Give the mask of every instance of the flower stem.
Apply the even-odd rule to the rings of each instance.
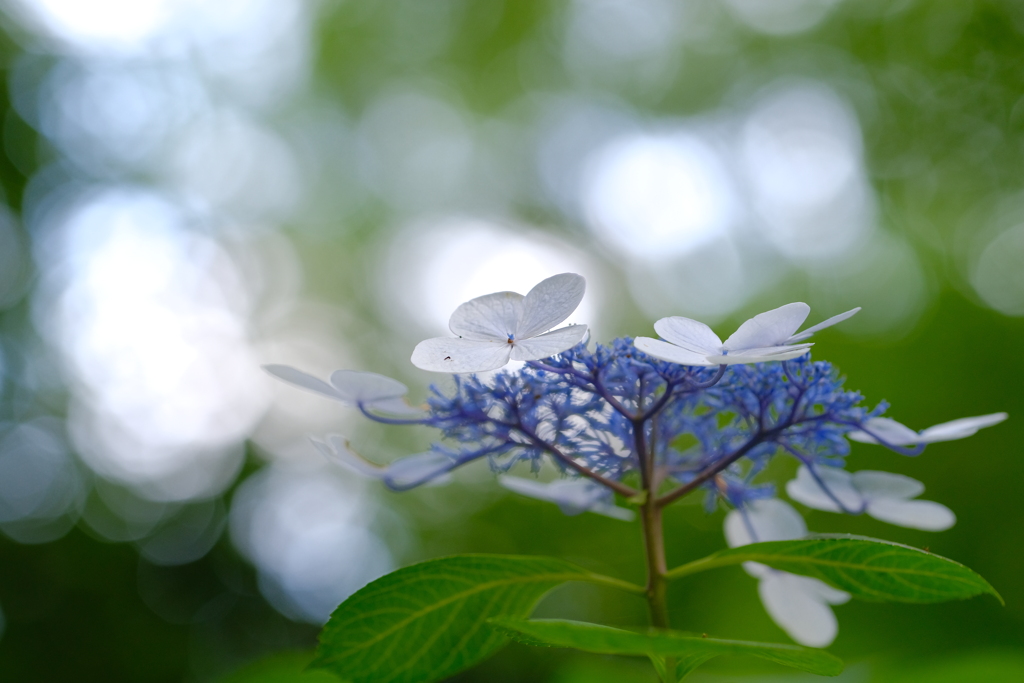
[[[654,447],[646,440],[646,419],[633,419],[635,449],[641,466],[642,487],[645,497],[640,509],[644,539],[647,580],[645,592],[652,626],[661,629],[671,628],[667,606],[667,567],[664,542],[662,508],[658,503],[656,495],[660,482],[655,466]],[[674,659],[666,659],[657,667],[662,678],[667,683],[676,683]]]
[[[661,508],[649,499],[641,508],[642,523],[645,540],[645,550],[647,569],[646,593],[652,626],[659,628],[670,628],[666,599],[666,579],[667,567],[665,559]]]

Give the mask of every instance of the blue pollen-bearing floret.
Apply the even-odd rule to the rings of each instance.
[[[419,422],[440,429],[447,445],[435,444],[435,451],[449,454],[453,467],[485,456],[496,471],[506,471],[518,462],[527,462],[536,473],[544,462],[551,462],[570,478],[586,477],[623,495],[637,492],[637,483],[675,498],[700,488],[707,492],[710,501],[722,500],[735,507],[774,495],[774,485],[756,480],[775,454],[787,454],[809,467],[841,467],[850,448],[846,436],[883,412],[884,403],[872,410],[861,405],[861,394],[843,389],[843,381],[830,363],[801,358],[780,362],[712,367],[694,367],[658,360],[639,351],[628,337],[589,349],[584,343],[549,359],[529,362],[518,370],[503,370],[485,379],[472,375],[454,375],[454,389],[431,388],[428,417]]]

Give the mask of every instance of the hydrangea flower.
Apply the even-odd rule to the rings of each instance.
[[[414,349],[411,360],[414,365],[427,371],[459,373],[481,372],[500,368],[512,360],[527,361],[550,357],[579,344],[587,332],[587,325],[571,325],[555,330],[551,329],[569,317],[582,300],[585,290],[585,279],[578,274],[564,273],[543,280],[525,296],[512,292],[500,292],[475,298],[459,306],[451,316],[448,326],[457,338],[432,338],[419,343]]]
[[[826,647],[832,643],[838,632],[838,622],[830,606],[846,603],[850,598],[850,594],[832,587],[817,579],[800,576],[777,570],[756,562],[746,562],[742,565],[746,572],[759,580],[758,590],[762,603],[770,617],[796,642],[813,647]],[[730,511],[726,516],[724,524],[725,537],[730,548],[757,542],[792,540],[807,536],[807,528],[801,515],[785,502],[775,499],[751,501],[741,508]]]
[[[546,279],[524,296],[505,291],[475,299],[457,308],[449,325],[458,338],[429,339],[416,347],[412,360],[420,368],[453,373],[448,388],[431,387],[425,408],[416,411],[405,402],[406,387],[395,380],[371,373],[337,371],[327,383],[287,366],[268,366],[268,371],[293,384],[356,407],[369,419],[390,425],[420,425],[437,429],[441,438],[426,452],[378,466],[355,453],[340,435],[313,442],[327,457],[399,491],[440,480],[464,464],[486,460],[505,489],[557,504],[569,515],[589,511],[625,520],[631,511],[615,504],[616,497],[640,508],[648,556],[649,581],[657,581],[664,562],[660,510],[690,494],[704,495],[709,513],[726,505],[725,534],[730,545],[799,538],[808,531],[794,508],[776,499],[774,483],[765,475],[775,457],[794,457],[801,465],[797,478],[786,486],[791,497],[812,507],[874,517],[906,526],[936,530],[950,526],[956,518],[941,504],[914,499],[924,491],[919,481],[882,472],[845,472],[853,440],[879,443],[898,453],[917,455],[928,443],[964,437],[1007,418],[1001,412],[937,425],[919,434],[882,415],[887,405],[865,406],[859,393],[848,390],[830,363],[810,360],[807,337],[858,312],[856,308],[797,333],[810,311],[804,303],[793,303],[753,317],[723,343],[705,324],[682,317],[660,319],[654,328],[668,341],[624,338],[589,347],[584,324],[548,331],[565,320],[580,302],[586,282],[578,275],[564,274]],[[838,630],[831,607],[850,598],[821,582],[750,563],[745,569],[759,579],[758,591],[768,612],[797,642],[813,646],[829,645]],[[552,467],[561,478],[547,483],[507,474],[517,467],[535,473]],[[497,369],[512,359],[526,361],[520,368],[502,370],[485,379],[469,373]]]
[[[913,500],[926,490],[921,482],[902,475],[885,472],[864,470],[852,473],[837,468],[825,467],[813,471],[806,466],[801,466],[795,479],[787,483],[786,491],[790,498],[814,509],[852,514],[866,513],[873,518],[900,526],[931,531],[941,531],[952,527],[957,520],[950,508],[932,501]]]
[[[995,425],[1007,419],[1008,415],[1003,412],[958,419],[929,427],[919,433],[890,418],[876,417],[866,421],[861,429],[850,432],[847,436],[852,440],[867,443],[883,444],[891,446],[912,446],[964,438],[974,435],[979,429]]]
[[[809,315],[810,307],[803,302],[795,302],[757,315],[745,322],[724,342],[704,323],[680,316],[663,318],[655,323],[655,329],[665,341],[644,337],[637,337],[634,343],[638,349],[656,358],[686,365],[705,366],[758,363],[791,359],[806,354],[813,344],[801,342],[819,331],[849,318],[861,309],[856,308],[833,317],[800,333],[795,332]]]

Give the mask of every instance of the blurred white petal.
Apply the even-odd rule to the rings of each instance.
[[[864,424],[865,430],[859,430],[848,433],[847,437],[852,440],[865,443],[879,443],[878,438],[890,445],[901,446],[912,445],[920,442],[920,436],[913,430],[890,418],[874,417],[867,420]]]
[[[340,395],[353,402],[371,403],[376,401],[399,398],[407,394],[408,390],[406,386],[397,380],[376,373],[347,370],[336,370],[330,377],[330,382]]]
[[[387,465],[382,478],[390,486],[397,488],[405,488],[429,481],[451,470],[456,463],[453,459],[441,453],[431,451],[419,454],[398,458]]]
[[[339,435],[328,435],[326,443],[313,438],[309,438],[314,446],[330,461],[341,465],[352,471],[364,476],[377,479],[382,479],[384,475],[384,468],[373,464],[351,450],[349,443],[345,438]]]
[[[878,520],[905,527],[929,531],[942,531],[950,528],[956,523],[956,516],[949,508],[937,502],[921,500],[883,499],[869,501],[866,513]]]
[[[759,582],[758,590],[763,604],[770,617],[795,641],[808,647],[826,647],[834,641],[838,631],[837,620],[829,604],[839,604],[848,600],[850,596],[828,586],[819,580],[778,571],[772,571]]]
[[[845,512],[836,502],[820,485],[806,465],[801,465],[797,473],[797,478],[787,483],[786,488],[787,494],[794,500],[813,508],[833,512]],[[850,474],[842,469],[824,466],[816,468],[818,476],[833,495],[850,511],[858,512],[862,509],[864,502],[861,493],[855,488]]]
[[[386,413],[408,419],[421,419],[427,417],[428,413],[423,407],[411,405],[403,398],[395,398],[373,401],[369,407],[376,413]]]
[[[546,483],[514,476],[503,475],[498,477],[498,483],[505,488],[518,494],[557,504],[566,515],[573,515],[588,511],[626,521],[632,521],[635,517],[633,511],[603,502],[609,495],[600,484],[584,480],[559,480]]]
[[[878,439],[895,446],[907,446],[966,438],[976,433],[979,429],[995,425],[1007,419],[1007,413],[1000,412],[981,416],[962,418],[930,427],[924,430],[919,434],[892,419],[879,417],[871,418],[864,423],[865,430],[859,430],[846,434],[851,440],[867,443],[879,443]]]
[[[1007,419],[1008,413],[1001,412],[980,416],[963,418],[932,426],[926,429],[921,433],[920,438],[923,443],[960,439],[975,434],[979,429],[995,425]]]
[[[908,476],[881,471],[874,471],[862,470],[852,474],[852,483],[861,494],[868,500],[890,498],[900,498],[907,499],[916,497],[925,491],[925,486],[920,482]]]
[[[756,542],[790,540],[804,537],[808,532],[803,518],[793,507],[778,499],[752,500],[746,504],[744,520],[744,511],[732,510],[727,514],[724,524],[724,529],[727,542],[730,547],[736,547]]]
[[[271,364],[262,366],[267,372],[295,386],[309,390],[339,401],[346,401],[345,397],[336,389],[329,384],[313,376],[287,365]]]
[[[863,509],[867,514],[881,521],[906,527],[932,531],[940,531],[950,528],[957,521],[953,512],[943,505],[931,501],[909,500],[925,491],[923,484],[907,476],[877,471],[859,471],[851,474],[835,468],[822,467],[817,469],[818,475],[833,494],[850,510],[856,512]],[[787,483],[786,490],[791,498],[813,508],[834,512],[844,511],[824,492],[806,466],[801,466],[796,479]]]

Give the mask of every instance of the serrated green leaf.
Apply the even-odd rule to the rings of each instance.
[[[1002,602],[1002,598],[984,578],[959,563],[925,551],[892,542],[853,536],[831,536],[821,535],[799,540],[764,542],[728,549],[669,571],[668,578],[676,578],[708,569],[751,561],[768,565],[776,569],[820,579],[857,597],[865,600],[931,603],[966,598],[985,593],[992,594]]]
[[[486,555],[463,555],[428,561],[398,570],[371,583],[350,597],[336,609],[322,632],[313,667],[324,668],[352,683],[427,683],[445,678],[486,658],[507,642],[507,636],[486,624],[488,618],[500,616],[526,617],[544,594],[561,583],[575,580],[603,584],[641,593],[643,588],[596,574],[556,558]]]
[[[511,636],[530,644],[539,642],[548,646],[570,648],[601,654],[624,655],[673,658],[677,663],[677,676],[682,677],[709,659],[722,655],[749,655],[808,672],[829,676],[839,675],[843,668],[841,660],[821,650],[784,644],[772,644],[704,638],[673,631],[659,630],[636,632],[601,625],[563,620],[531,620],[508,618],[494,618],[490,622]]]

